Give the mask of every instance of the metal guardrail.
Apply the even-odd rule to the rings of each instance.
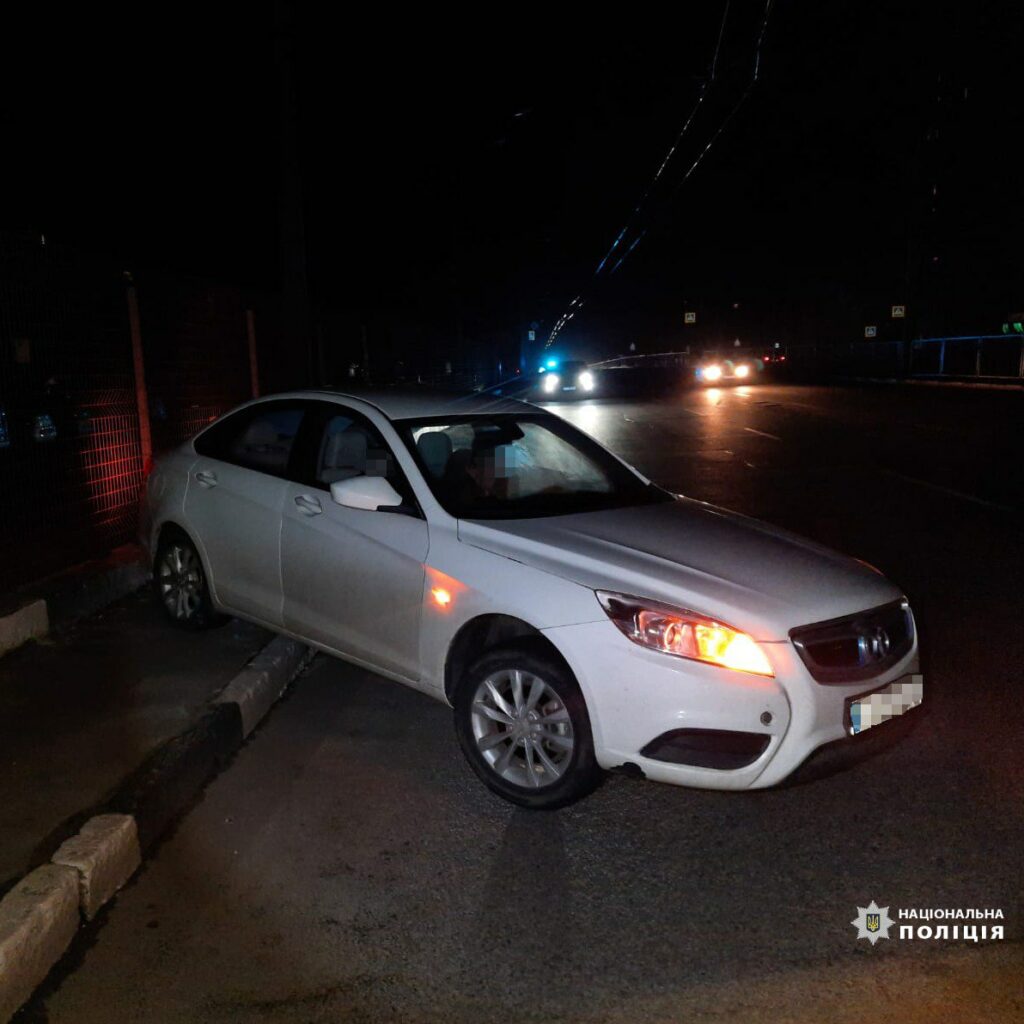
[[[862,340],[833,344],[790,345],[788,349],[790,367],[795,371],[801,370],[832,374],[898,377],[925,379],[982,379],[1005,382],[1024,380],[1024,336],[999,334],[995,335],[968,335],[884,341]]]
[[[1024,379],[1024,338],[1018,335],[989,335],[918,339],[910,343],[908,372],[912,376],[964,376],[1015,379]]]

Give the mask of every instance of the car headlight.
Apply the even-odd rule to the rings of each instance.
[[[605,611],[620,630],[634,643],[664,653],[699,661],[742,672],[772,677],[774,673],[764,652],[752,637],[723,623],[691,611],[676,609],[648,600],[615,593],[597,591],[597,597]]]
[[[544,378],[542,387],[544,391],[550,393],[555,391],[559,385],[560,379],[558,375],[553,373],[548,373]]]
[[[589,371],[582,371],[578,377],[578,385],[586,391],[592,391],[595,386],[595,382],[593,374]]]
[[[722,375],[722,369],[717,363],[704,368],[703,373],[704,378],[711,381],[718,380]]]
[[[748,376],[750,371],[749,365],[742,364],[735,367],[735,376],[739,378],[744,378]]]

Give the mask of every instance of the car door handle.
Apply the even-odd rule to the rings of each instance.
[[[321,514],[323,510],[320,502],[315,498],[304,495],[299,495],[294,498],[295,505],[305,514],[311,516]]]
[[[208,488],[216,486],[217,482],[217,477],[215,473],[210,471],[201,470],[195,473],[196,480],[203,486]]]

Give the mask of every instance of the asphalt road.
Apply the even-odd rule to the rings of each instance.
[[[75,964],[30,1007],[25,1018],[53,1021],[684,1021],[1007,1021],[1024,1019],[1021,894],[1024,863],[1024,743],[1020,427],[1024,395],[950,389],[765,386],[688,394],[656,402],[588,402],[557,409],[670,488],[782,524],[876,564],[905,588],[917,612],[925,654],[927,705],[917,727],[902,743],[841,773],[768,792],[720,793],[685,790],[615,777],[583,803],[549,815],[514,810],[484,791],[460,759],[447,709],[414,692],[321,657],[120,897]],[[895,908],[1000,908],[1008,941],[858,940],[850,922],[870,900]]]

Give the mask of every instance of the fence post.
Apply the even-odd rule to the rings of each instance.
[[[139,313],[136,289],[134,283],[129,283],[127,290],[127,297],[137,411],[139,423],[139,438],[143,472],[147,472],[152,462],[152,442],[150,418],[145,376]]]
[[[259,397],[259,383],[258,360],[253,310],[245,310],[250,374],[251,398]]]

